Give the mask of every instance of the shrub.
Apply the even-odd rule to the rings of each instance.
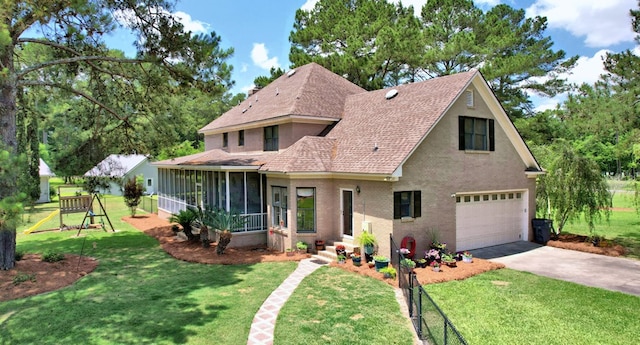
[[[22,272],[18,272],[16,276],[12,280],[14,285],[18,285],[22,283],[27,281],[36,282],[36,277],[35,273],[31,274],[24,273]]]
[[[42,258],[43,261],[51,263],[60,261],[64,260],[64,254],[51,251],[47,251],[43,253]]]
[[[141,198],[144,192],[144,188],[142,184],[137,182],[135,178],[130,178],[132,179],[127,180],[124,186],[124,190],[123,195],[125,203],[129,209],[131,217],[134,217],[136,213],[137,207],[141,202]]]
[[[15,259],[15,261],[19,261],[23,259],[24,253],[20,251],[15,251],[14,255]]]

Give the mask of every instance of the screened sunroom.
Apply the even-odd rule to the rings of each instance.
[[[167,168],[159,167],[158,172],[158,207],[159,211],[169,215],[177,213],[187,207],[220,208],[240,213],[246,216],[248,221],[243,229],[235,229],[242,231],[257,231],[266,230],[267,226],[266,217],[266,178],[254,170],[250,171],[230,169],[220,170],[204,170],[192,167],[183,166],[179,168]]]

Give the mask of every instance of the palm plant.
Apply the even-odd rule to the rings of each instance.
[[[228,211],[218,208],[213,209],[207,209],[203,214],[202,220],[204,224],[212,228],[221,231],[216,249],[216,253],[220,255],[224,254],[224,251],[230,242],[232,236],[232,232],[244,227],[247,221],[247,218],[236,211]]]
[[[189,207],[185,210],[181,210],[176,214],[172,214],[168,221],[180,224],[183,230],[189,241],[196,239],[192,232],[192,223],[199,218],[198,211],[193,208]]]

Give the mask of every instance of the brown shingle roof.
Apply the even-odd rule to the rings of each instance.
[[[323,137],[305,136],[281,153],[275,158],[261,167],[261,171],[296,172],[327,172],[331,171],[331,161],[335,146],[335,140]]]
[[[260,170],[296,172],[316,171],[321,166],[328,168],[325,172],[343,173],[392,174],[420,143],[430,130],[470,83],[477,71],[470,71],[449,76],[431,79],[426,81],[394,87],[399,93],[391,99],[384,98],[389,89],[361,93],[350,96],[346,99],[343,118],[320,143],[311,144],[308,140],[300,145],[293,145]],[[305,164],[314,163],[308,158],[301,158],[316,155],[324,164],[311,164],[309,168]],[[326,162],[328,156],[331,160],[330,164]]]
[[[365,90],[315,63],[310,63],[294,70],[294,74],[286,73],[244,101],[201,129],[200,132],[208,132],[225,131],[225,128],[246,125],[250,123],[262,121],[290,115],[321,117],[332,119],[338,119],[342,117],[345,98],[352,94],[365,92]]]
[[[152,164],[160,166],[261,166],[271,158],[277,155],[277,152],[242,153],[231,154],[219,149],[215,149],[204,152],[182,157],[155,162]]]

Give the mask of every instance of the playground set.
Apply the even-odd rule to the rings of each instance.
[[[52,219],[58,214],[60,218],[60,225],[58,229],[48,229],[51,230],[65,230],[78,229],[78,237],[82,229],[95,228],[102,228],[106,233],[106,229],[103,217],[107,220],[112,232],[116,232],[109,218],[105,208],[100,198],[98,193],[93,193],[89,195],[85,195],[78,193],[72,196],[62,196],[61,190],[65,188],[77,188],[77,186],[71,185],[63,185],[58,187],[59,203],[59,209],[56,210],[30,228],[24,231],[25,235],[36,231],[41,225]],[[85,213],[84,217],[82,221],[79,225],[68,225],[64,224],[64,214]],[[95,223],[95,217],[100,217],[100,224]],[[99,207],[99,213],[94,213],[94,207]]]

